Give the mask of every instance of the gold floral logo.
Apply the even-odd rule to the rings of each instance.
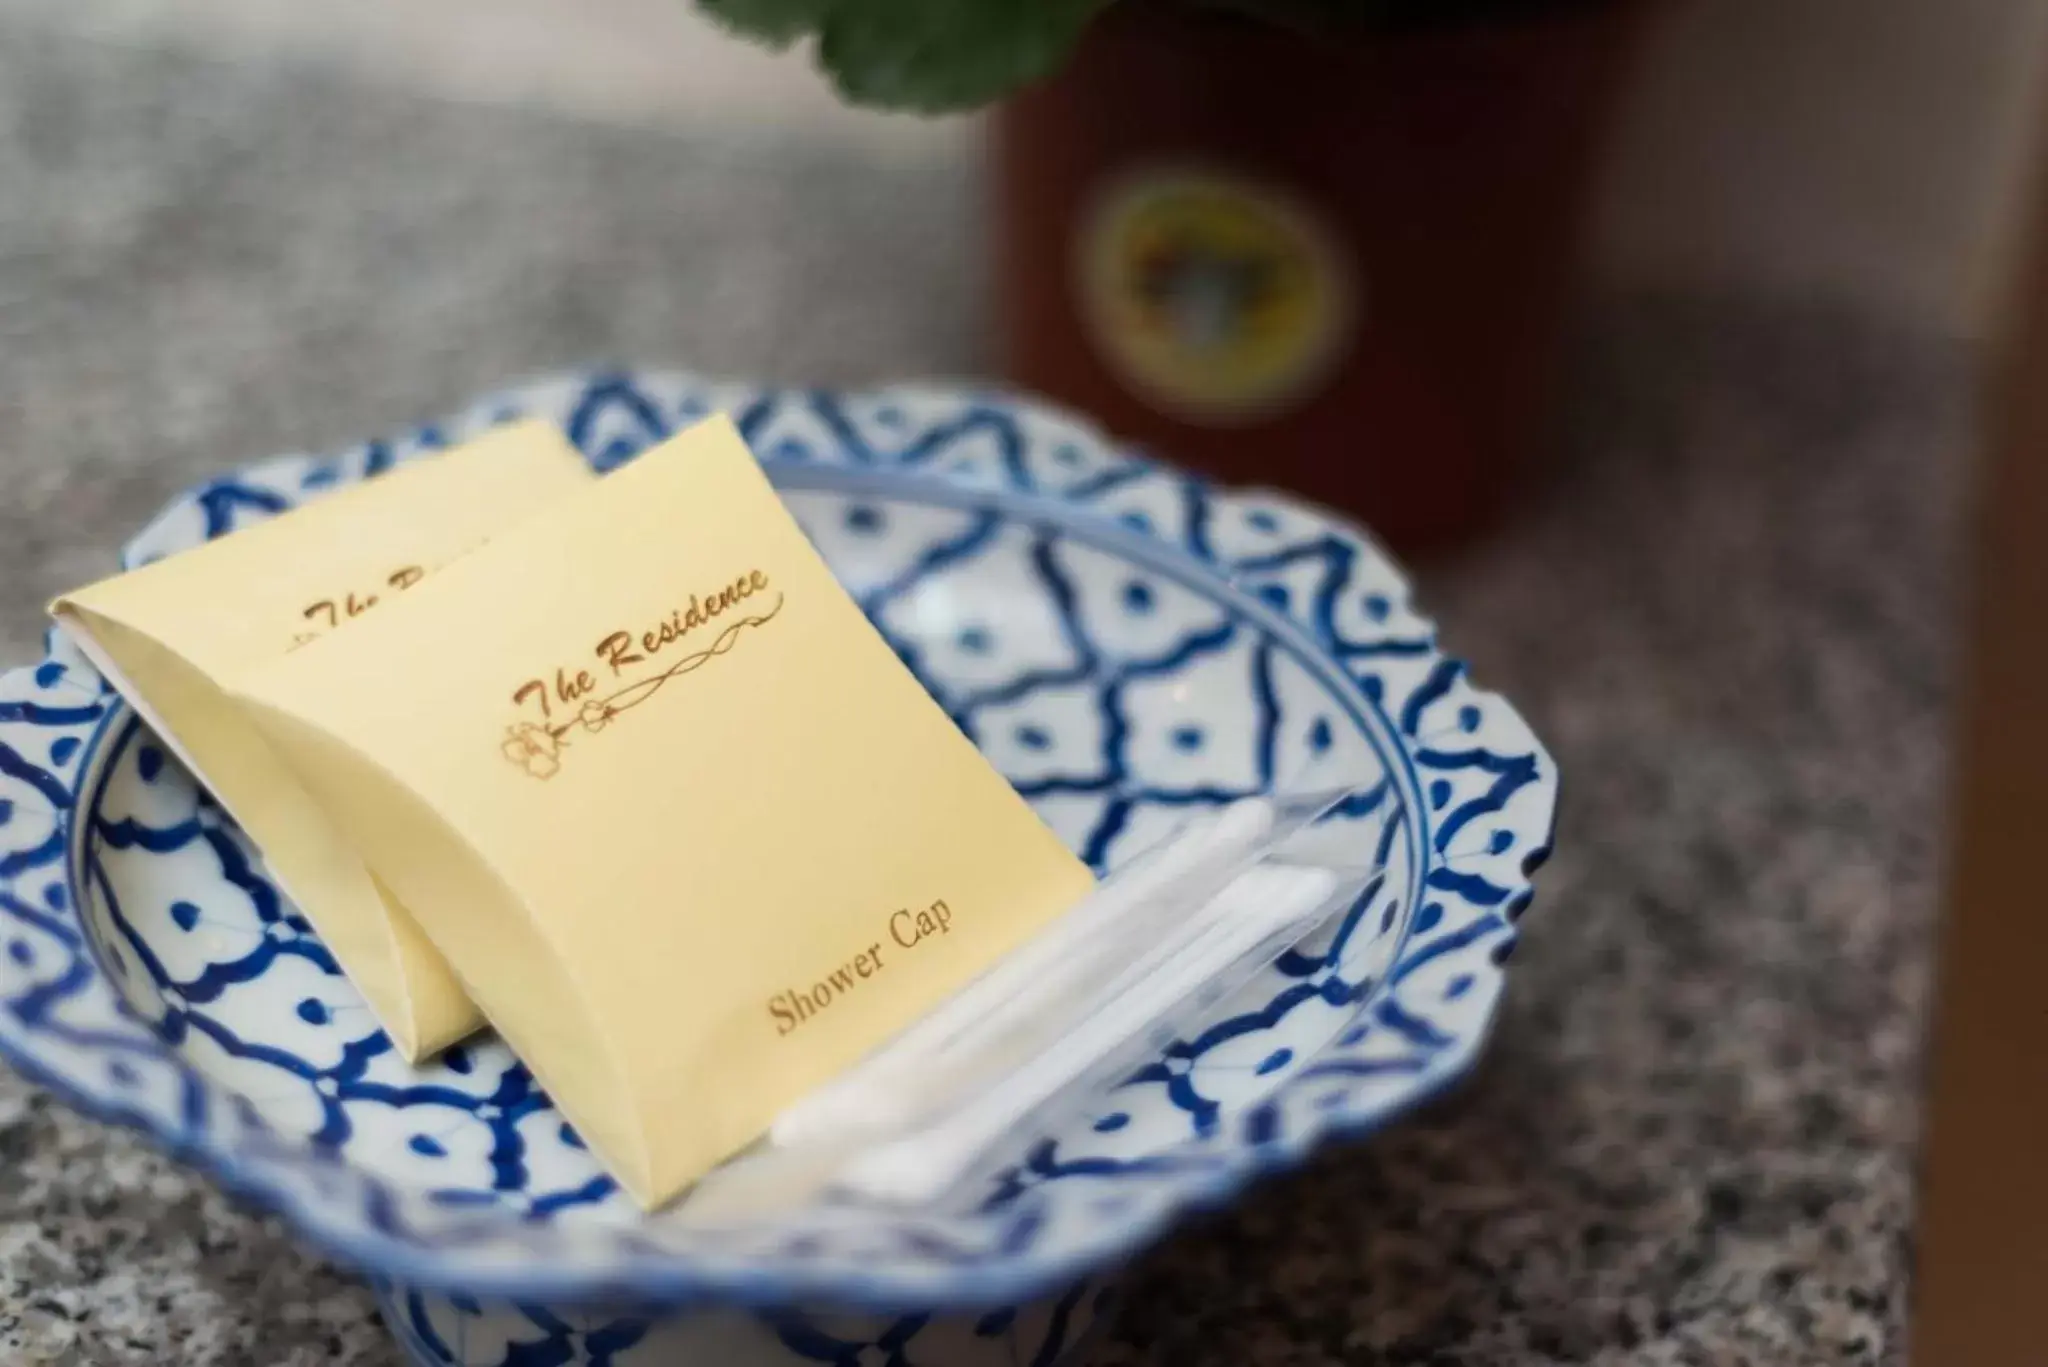
[[[557,668],[552,679],[529,679],[512,692],[512,702],[530,713],[507,724],[500,747],[505,760],[543,782],[557,776],[575,733],[594,734],[607,729],[620,715],[651,700],[669,683],[732,651],[744,634],[774,621],[785,603],[779,590],[770,597],[767,574],[755,569],[701,598],[696,595],[644,631],[614,630],[597,642],[595,666]],[[663,658],[670,647],[693,637],[703,628],[721,620],[724,624],[718,634],[703,647],[671,659]],[[754,610],[740,616],[740,603],[755,603]]]
[[[560,769],[560,757],[564,743],[562,734],[544,724],[530,721],[513,723],[507,726],[502,752],[507,760],[538,779],[552,778]]]
[[[320,637],[324,633],[376,606],[381,600],[381,593],[349,591],[338,598],[321,599],[305,606],[300,618],[311,626],[294,631],[287,650],[296,650]],[[426,574],[425,568],[407,564],[385,575],[384,583],[391,589],[401,591],[416,585]]]

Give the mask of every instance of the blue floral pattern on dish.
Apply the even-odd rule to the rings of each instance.
[[[1118,450],[1075,419],[1016,399],[962,389],[908,387],[851,395],[763,390],[676,374],[614,374],[554,380],[497,395],[448,423],[328,458],[279,457],[201,486],[175,502],[126,547],[125,564],[165,556],[523,412],[556,418],[598,468],[611,468],[706,411],[730,412],[823,553],[919,678],[1076,850],[1108,870],[1191,809],[1262,791],[1306,763],[1340,764],[1363,781],[1328,835],[1369,856],[1378,876],[1349,914],[1216,1009],[1072,1126],[1019,1141],[993,1182],[941,1210],[908,1214],[831,1202],[740,1228],[632,1210],[503,1044],[482,1036],[421,1069],[403,1065],[245,839],[64,640],[0,685],[0,1053],[83,1110],[142,1129],[387,1285],[388,1302],[432,1331],[470,1295],[531,1308],[572,1303],[846,1305],[886,1314],[1054,1299],[1147,1241],[1182,1210],[1219,1200],[1262,1172],[1296,1162],[1322,1137],[1381,1126],[1469,1069],[1487,1035],[1533,870],[1548,852],[1557,777],[1548,756],[1507,704],[1474,688],[1411,605],[1407,583],[1369,537],[1325,512],[1280,495],[1222,490]]]
[[[387,1285],[378,1288],[383,1313],[400,1343],[420,1367],[677,1367],[684,1363],[715,1367],[868,1367],[1073,1367],[1107,1317],[1111,1293],[1086,1281],[1031,1306],[939,1316],[920,1312],[886,1316],[726,1309],[679,1315],[580,1313],[532,1304],[487,1305],[460,1295],[438,1295]]]

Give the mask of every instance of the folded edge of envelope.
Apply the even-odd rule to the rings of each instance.
[[[547,941],[517,894],[462,835],[411,787],[354,746],[308,721],[246,692],[237,694],[240,705],[403,902],[436,908],[436,935],[451,960],[481,971],[481,981],[464,981],[470,996],[488,1005],[515,993],[543,999],[553,1007],[546,1030],[522,1030],[527,1013],[493,1012],[493,1024],[617,1180],[642,1207],[654,1208],[680,1191],[690,1179],[726,1155],[709,1151],[717,1142],[659,1156],[596,1011],[569,969],[569,960]]]
[[[658,1206],[760,1135],[780,1106],[922,1011],[1094,886],[1091,874],[949,719],[846,594],[726,418],[703,423],[338,637],[237,675],[228,687],[373,871],[407,904],[478,1003],[614,1177],[644,1206]],[[639,703],[586,698],[590,752],[558,784],[500,743],[496,709],[548,704],[533,661],[603,652],[622,621],[656,624],[637,638],[647,657],[702,624],[697,595],[678,608],[679,589],[747,569],[805,605],[697,683],[697,705],[634,714],[638,736],[612,734],[611,723]],[[819,1029],[790,1034],[837,997],[821,986],[806,1013],[793,1006],[789,976],[813,973],[811,932],[856,939],[887,938],[921,956]],[[730,652],[738,622],[723,636],[638,672],[643,656],[603,664],[640,698]],[[952,939],[950,918],[925,926],[938,889],[988,914],[973,934]],[[699,844],[719,855],[680,886],[662,878],[666,860]],[[556,669],[553,702],[565,706],[595,685],[592,672]],[[859,928],[829,912],[852,881],[873,923]],[[805,801],[778,806],[795,784]]]
[[[500,520],[528,515],[560,491],[585,487],[595,475],[554,424],[530,418],[496,427],[465,444],[333,492],[273,519],[60,596],[47,609],[56,623],[253,840],[276,883],[304,912],[405,1059],[417,1064],[482,1027],[485,1020],[414,918],[375,877],[222,685],[223,665],[275,630],[267,617],[291,575],[263,584],[261,611],[225,598],[206,610],[244,615],[214,619],[204,632],[221,658],[202,663],[142,620],[161,614],[172,584],[206,593],[222,574],[246,573],[249,554],[287,556],[296,527],[317,527],[316,545],[356,547],[367,520],[407,528],[399,543],[447,541],[422,563],[441,563],[474,549]],[[416,491],[402,505],[389,502],[395,481]]]
[[[313,921],[320,935],[406,1059],[417,1062],[481,1028],[483,1019],[444,961],[403,907],[384,896],[367,868],[262,735],[250,726],[235,703],[205,672],[159,640],[75,603],[62,601],[53,613],[58,624],[253,840],[277,884]],[[212,761],[202,765],[193,751],[205,752]]]

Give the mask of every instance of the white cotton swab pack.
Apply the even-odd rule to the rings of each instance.
[[[729,1228],[794,1211],[831,1192],[843,1198],[910,1207],[937,1203],[965,1187],[1002,1153],[1014,1153],[1016,1135],[1052,1133],[1101,1102],[1103,1091],[1200,1021],[1222,999],[1354,902],[1370,878],[1362,871],[1280,861],[1268,849],[1214,893],[1172,904],[1178,915],[1156,945],[1126,955],[1093,977],[1093,990],[1062,997],[1023,1029],[1015,1021],[992,1038],[960,1021],[948,1032],[924,1029],[898,1037],[922,1052],[894,1055],[887,1049],[863,1064],[872,1092],[846,1086],[830,1104],[859,1118],[834,1130],[822,1105],[797,1130],[801,1142],[764,1143],[705,1177],[672,1217],[698,1227]],[[1213,832],[1209,823],[1191,824],[1183,833],[1198,841]],[[1155,853],[1178,864],[1170,840]],[[858,1113],[864,1095],[871,1096],[876,1112]],[[1004,1002],[1035,1000],[1020,989]]]
[[[849,1198],[908,1207],[940,1202],[968,1182],[1021,1132],[1050,1133],[1101,1101],[1100,1092],[1198,1022],[1214,1005],[1357,899],[1369,872],[1289,856],[1289,843],[1351,795],[1348,786],[1248,799],[1190,819],[1109,878],[1083,903],[832,1083],[791,1105],[775,1122],[768,1143],[708,1177],[678,1213],[689,1222],[715,1225],[791,1208],[828,1190]]]
[[[1040,1040],[1056,1035],[1117,980],[1147,973],[1204,925],[1203,917],[1222,915],[1240,900],[1215,896],[1282,842],[1342,800],[1341,790],[1249,799],[1195,817],[1098,886],[1082,903],[833,1082],[784,1109],[772,1126],[769,1139],[779,1147],[849,1142],[860,1137],[895,1132],[942,1112],[984,1076],[996,1074],[1031,1054]]]
[[[988,1042],[1076,983],[1084,985],[1164,912],[1173,912],[1175,892],[1211,887],[1272,829],[1273,804],[1252,798],[1195,818],[1102,884],[1078,906],[836,1080],[783,1110],[770,1131],[771,1142],[784,1147],[894,1129],[907,1122],[913,1097],[931,1095],[929,1069],[940,1059],[970,1051],[976,1042]]]
[[[836,1176],[836,1186],[845,1192],[888,1204],[915,1205],[933,1202],[960,1185],[999,1143],[1029,1121],[1038,1129],[1057,1129],[1057,1118],[1044,1112],[1062,1094],[1081,1100],[1093,1094],[1089,1081],[1107,1082],[1175,1035],[1171,1025],[1212,1005],[1324,919],[1342,882],[1329,869],[1264,865],[1242,873],[1211,903],[1201,931],[1109,992],[1079,1022],[1043,1041],[1028,1059],[993,1078],[966,1103],[920,1128],[856,1152]]]

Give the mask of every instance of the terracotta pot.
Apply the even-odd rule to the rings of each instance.
[[[1538,427],[1590,173],[1643,5],[1624,2],[1575,7],[1539,20],[1338,43],[1156,3],[1125,0],[1094,27],[1063,74],[1008,103],[994,121],[999,302],[1008,377],[1101,419],[1115,434],[1228,481],[1278,484],[1359,513],[1399,551],[1429,550],[1477,532],[1509,497]]]

